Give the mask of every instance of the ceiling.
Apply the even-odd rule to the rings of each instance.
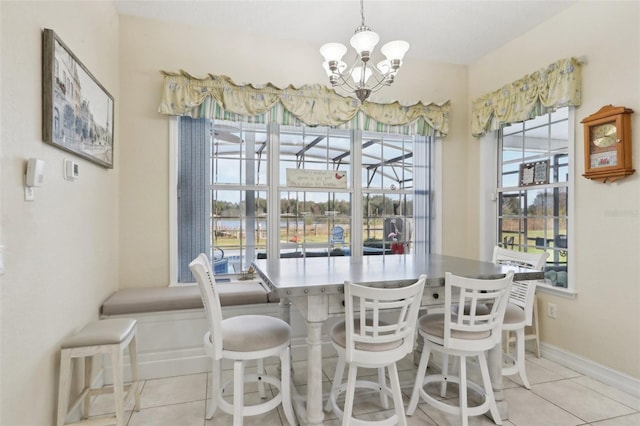
[[[395,39],[406,39],[411,45],[408,55],[425,60],[457,64],[471,64],[490,52],[523,34],[578,1],[552,0],[439,0],[365,0],[364,5],[365,23],[380,35],[380,45]],[[320,47],[323,43],[335,41],[348,45],[348,40],[361,21],[359,0],[282,0],[278,1],[258,0],[249,1],[241,0],[113,0],[119,14],[221,29],[229,28],[235,30],[242,28],[255,35],[277,39],[294,38]]]

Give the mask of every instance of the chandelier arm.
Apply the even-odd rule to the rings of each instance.
[[[333,87],[338,87],[347,86],[349,89],[354,90],[356,89],[356,86],[352,85],[349,81],[350,77],[350,75],[341,74],[339,73],[334,73],[334,75],[335,75],[340,79],[341,83],[333,85],[335,86]]]
[[[333,85],[335,88],[345,86],[352,91],[359,89],[357,88],[369,89],[373,92],[377,92],[383,87],[391,83],[387,84],[387,79],[393,72],[383,73],[373,66],[369,66],[373,73],[369,79],[370,82],[373,77],[375,84],[364,85],[359,82],[355,84],[350,83],[351,77],[351,70],[358,64],[355,61],[348,71],[340,73],[336,71],[332,74],[339,78],[340,82]]]
[[[370,85],[368,88],[373,92],[375,92],[379,90],[383,87],[385,86],[385,81],[387,80],[377,80],[376,78],[376,84],[374,85]]]
[[[356,53],[354,58],[349,67],[349,68],[342,72],[337,71],[333,71],[333,75],[337,76],[340,80],[340,84],[333,84],[334,87],[346,86],[353,91],[357,88],[356,85],[352,85],[350,82],[351,76],[354,69],[358,63],[359,57],[357,53]]]
[[[377,67],[369,66],[372,71],[369,81],[372,79],[376,82],[372,85],[370,84],[366,85],[366,84],[361,87],[367,88],[372,91],[376,91],[383,87],[387,81],[387,77],[389,73],[384,74],[377,69]]]
[[[343,72],[343,75],[350,77],[351,76],[353,71],[359,63],[360,59],[359,54],[356,52],[352,61],[348,69]]]
[[[370,87],[370,89],[372,92],[376,92],[380,90],[384,87],[386,87],[386,85],[383,80],[382,82],[379,83],[372,87]]]
[[[377,83],[383,82],[386,78],[387,75],[382,73],[378,68],[374,66],[370,66],[371,71],[372,69],[372,73],[371,77],[375,79]]]

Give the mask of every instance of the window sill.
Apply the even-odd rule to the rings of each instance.
[[[577,293],[574,290],[562,287],[554,287],[550,285],[546,284],[541,284],[536,287],[536,291],[537,291],[570,299],[574,299],[577,297]]]
[[[217,275],[215,277],[216,283],[220,284],[225,283],[262,283],[262,280],[256,275],[252,278],[242,279],[242,274],[235,274],[231,274]],[[168,285],[168,287],[175,287],[196,286],[197,282],[183,282],[181,283],[177,282],[173,282]]]

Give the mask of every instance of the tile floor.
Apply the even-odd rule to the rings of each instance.
[[[509,420],[502,423],[507,426],[573,426],[582,425],[605,426],[640,426],[640,399],[627,394],[543,358],[538,358],[527,352],[527,372],[532,389],[528,390],[521,386],[517,375],[504,379],[505,397],[509,404]],[[141,408],[139,412],[127,411],[128,426],[211,426],[232,425],[232,417],[218,410],[212,420],[204,421],[205,412],[207,373],[148,380],[142,383]],[[414,415],[408,418],[408,425],[443,426],[460,425],[460,417],[443,413],[422,402]],[[390,414],[381,408],[377,394],[357,394],[354,414],[361,419],[374,420],[386,417]],[[397,365],[407,405],[415,376],[416,368],[410,356]],[[245,418],[244,425],[278,426],[287,424],[283,412],[280,408],[267,414]],[[91,414],[98,417],[113,411],[112,401],[108,395],[96,397],[92,405]],[[294,382],[301,395],[306,393],[306,362],[294,362]],[[337,358],[326,358],[323,363],[324,381],[324,391],[328,394]],[[244,399],[249,403],[255,403],[259,399],[256,386],[248,385]],[[494,425],[492,421],[483,415],[469,418],[471,426]],[[332,413],[325,413],[325,426],[332,426],[341,424]],[[457,390],[456,385],[450,385],[445,398],[455,400]],[[374,370],[362,370],[362,375],[375,374]],[[276,369],[275,364],[266,369]]]

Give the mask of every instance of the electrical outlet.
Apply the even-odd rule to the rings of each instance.
[[[24,188],[24,195],[25,201],[34,201],[35,198],[34,187],[26,186]]]
[[[553,303],[548,303],[547,308],[547,313],[548,317],[553,318],[557,318],[557,305]]]

